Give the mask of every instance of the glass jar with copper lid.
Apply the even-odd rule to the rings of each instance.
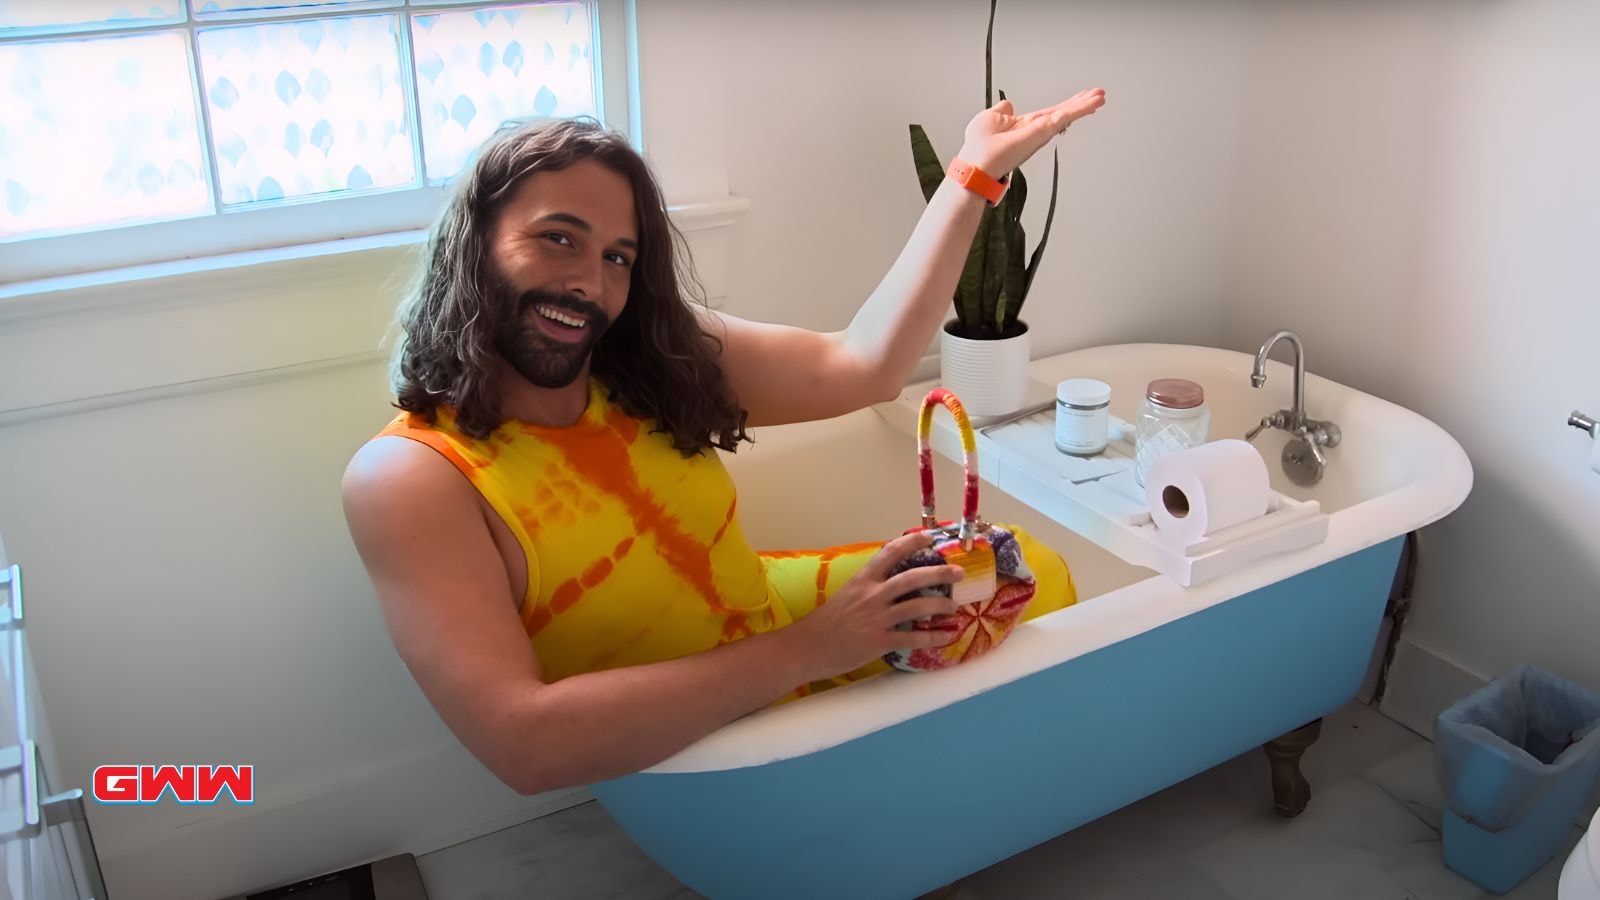
[[[1137,483],[1143,488],[1150,467],[1156,459],[1167,453],[1199,446],[1207,442],[1211,415],[1201,385],[1186,379],[1169,378],[1151,381],[1135,421],[1135,474]]]

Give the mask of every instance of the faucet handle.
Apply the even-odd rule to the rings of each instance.
[[[1308,419],[1305,424],[1304,437],[1315,446],[1331,448],[1338,447],[1342,439],[1342,433],[1338,425],[1330,421],[1314,420]]]
[[[1303,426],[1295,432],[1304,444],[1319,470],[1327,466],[1327,458],[1323,451],[1324,439],[1319,431],[1307,426]]]
[[[1246,434],[1245,440],[1252,443],[1261,431],[1271,428],[1287,430],[1290,416],[1288,410],[1279,410],[1261,419],[1258,425]]]

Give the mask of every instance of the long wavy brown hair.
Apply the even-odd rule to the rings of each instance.
[[[497,402],[495,335],[507,318],[519,314],[516,293],[499,289],[490,255],[490,238],[500,213],[523,180],[535,172],[559,170],[585,159],[595,160],[628,179],[634,192],[639,247],[632,271],[628,303],[594,347],[590,371],[607,389],[611,400],[632,416],[654,421],[654,430],[671,434],[674,447],[688,456],[713,446],[731,451],[744,439],[747,415],[727,389],[718,360],[721,343],[704,329],[690,303],[703,302],[681,234],[668,218],[661,192],[645,160],[622,137],[589,120],[577,119],[506,125],[488,141],[456,187],[432,231],[420,281],[401,306],[397,320],[402,332],[392,367],[396,406],[433,422],[440,406],[452,407],[460,431],[484,439],[503,423]]]

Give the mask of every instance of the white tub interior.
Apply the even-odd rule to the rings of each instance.
[[[726,457],[739,491],[739,517],[751,544],[759,549],[792,549],[891,539],[920,522],[920,490],[915,439],[894,429],[872,411],[862,411],[825,422],[769,428],[752,432],[757,442]],[[979,511],[987,521],[1018,524],[1061,553],[1071,567],[1081,600],[1109,592],[1149,577],[1153,572],[1126,563],[991,486],[981,487]],[[936,456],[936,495],[941,516],[960,517],[962,471],[960,465]]]
[[[1324,512],[1332,513],[1394,492],[1427,476],[1431,466],[1447,467],[1465,460],[1454,440],[1427,420],[1391,403],[1308,373],[1305,386],[1307,416],[1339,424],[1343,438],[1339,447],[1327,451],[1330,460],[1321,484],[1308,488],[1291,483],[1277,460],[1289,437],[1281,430],[1264,430],[1254,442],[1269,465],[1273,488],[1298,500],[1317,499]],[[1294,374],[1287,343],[1276,348],[1267,368],[1267,383],[1257,390],[1250,385],[1254,356],[1206,347],[1144,344],[1098,347],[1037,360],[1032,370],[1033,377],[1050,385],[1069,377],[1095,377],[1112,385],[1112,414],[1132,421],[1149,380],[1181,376],[1201,383],[1212,411],[1211,438],[1243,437],[1263,416],[1292,405]]]
[[[1125,561],[985,483],[979,510],[989,521],[1017,523],[1063,554],[1077,582],[1079,604],[1021,624],[998,651],[952,670],[914,675],[894,673],[752,714],[708,736],[649,771],[686,772],[744,767],[814,752],[948,705],[1420,528],[1457,508],[1470,490],[1473,473],[1463,450],[1447,433],[1417,413],[1309,374],[1306,386],[1308,415],[1340,424],[1344,442],[1330,452],[1323,482],[1309,489],[1290,483],[1276,460],[1286,436],[1266,431],[1257,439],[1277,490],[1298,500],[1316,500],[1330,516],[1326,539],[1312,546],[1281,553],[1191,588]],[[890,539],[918,522],[920,501],[915,435],[894,426],[874,409],[823,422],[755,430],[756,444],[724,457],[740,490],[739,516],[751,543],[762,549],[788,549]],[[1243,436],[1261,417],[1290,404],[1294,370],[1281,362],[1270,362],[1266,387],[1250,387],[1251,356],[1214,348],[1142,344],[1095,348],[1038,360],[1030,365],[1031,377],[1050,386],[1067,377],[1097,377],[1113,386],[1112,414],[1131,420],[1151,378],[1187,377],[1205,386],[1213,415],[1211,437]],[[959,514],[960,465],[936,456],[940,514]]]

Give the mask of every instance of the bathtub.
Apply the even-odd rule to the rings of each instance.
[[[644,852],[693,890],[712,898],[911,898],[952,882],[1313,722],[1351,700],[1366,675],[1405,535],[1457,509],[1472,487],[1472,467],[1458,443],[1427,419],[1387,402],[1308,373],[1307,414],[1340,424],[1344,441],[1331,451],[1324,480],[1309,489],[1292,484],[1277,465],[1284,434],[1266,431],[1256,440],[1273,473],[1273,488],[1297,500],[1316,500],[1329,516],[1324,541],[1271,556],[1191,588],[1124,560],[987,484],[979,508],[988,521],[1020,523],[1064,554],[1078,584],[1079,604],[1022,624],[995,652],[965,665],[937,673],[895,673],[745,716],[648,770],[590,786],[593,794]],[[888,538],[917,522],[919,505],[914,436],[892,423],[885,406],[824,422],[765,429],[727,462],[740,488],[740,518],[757,547],[803,547]],[[1204,384],[1213,413],[1212,437],[1243,436],[1262,416],[1290,405],[1293,369],[1274,361],[1263,389],[1249,385],[1253,356],[1207,347],[1141,344],[1093,348],[1032,361],[1031,376],[1049,386],[1066,377],[1097,377],[1113,386],[1112,414],[1130,421],[1151,377],[1188,377]],[[954,504],[960,466],[939,460],[940,501]]]

